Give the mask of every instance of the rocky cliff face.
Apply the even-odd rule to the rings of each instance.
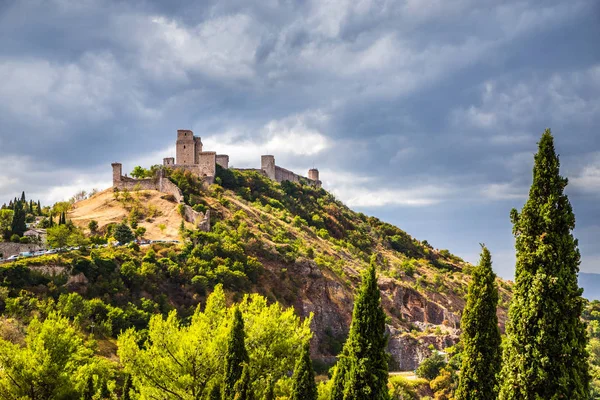
[[[383,306],[390,317],[387,326],[389,337],[388,349],[392,358],[392,369],[400,371],[415,370],[421,361],[431,355],[433,349],[442,350],[459,342],[460,311],[464,305],[464,299],[452,295],[438,296],[437,301],[410,287],[411,279],[404,281],[381,276],[379,282]],[[270,287],[282,297],[292,299],[291,303],[300,315],[307,317],[313,313],[312,328],[315,334],[312,344],[313,356],[321,359],[326,363],[333,363],[349,331],[353,307],[354,289],[359,280],[359,276],[354,276],[346,283],[330,271],[324,270],[312,261],[304,261],[288,266],[283,273],[280,264],[273,263],[267,264],[265,274],[259,283],[258,290],[268,295]],[[287,279],[280,279],[284,273]]]

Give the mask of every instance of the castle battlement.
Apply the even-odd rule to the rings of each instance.
[[[196,137],[192,130],[177,130],[176,149],[175,157],[168,157],[163,159],[163,168],[182,169],[190,171],[205,179],[209,183],[213,183],[216,173],[216,164],[225,169],[229,169],[229,155],[218,154],[214,151],[204,151],[202,142],[200,137]],[[305,181],[320,188],[319,171],[313,168],[308,171],[308,177],[304,177],[275,164],[275,157],[271,155],[262,155],[261,160],[261,167],[257,171],[277,182],[289,181],[296,182]],[[147,179],[143,180],[138,180],[122,176],[122,168],[120,163],[113,163],[113,186],[117,188],[134,185],[139,182],[144,186],[156,186],[156,180]]]

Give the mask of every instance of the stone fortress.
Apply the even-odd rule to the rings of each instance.
[[[229,170],[229,155],[218,155],[213,151],[203,151],[203,145],[200,137],[196,137],[191,130],[177,130],[176,157],[163,158],[163,168],[182,169],[190,171],[205,179],[209,183],[213,183],[216,173],[216,165]],[[276,165],[274,155],[262,155],[261,160],[261,169],[244,169],[248,170],[254,170],[279,183],[286,181],[298,182],[302,181],[320,188],[322,183],[319,179],[319,171],[315,169],[309,169],[307,178]],[[122,175],[122,164],[113,162],[113,187],[121,189],[127,188],[132,189],[136,184],[144,188],[150,188],[170,193],[172,189],[160,173],[158,177],[146,179],[135,179]]]
[[[214,182],[217,165],[225,169],[229,169],[229,155],[218,155],[213,151],[203,151],[203,145],[200,137],[196,137],[191,130],[177,130],[176,157],[163,158],[163,168],[180,169],[191,171],[204,179],[209,184]],[[159,170],[157,176],[151,178],[135,179],[122,174],[122,163],[112,163],[113,179],[113,189],[122,190],[156,190],[173,196],[176,201],[183,204],[183,195],[180,189],[165,176],[164,169]],[[319,179],[319,171],[315,169],[310,169],[306,178],[284,168],[277,166],[273,155],[261,155],[261,169],[244,169],[256,171],[275,181],[280,183],[284,181],[303,182],[319,187],[323,184]],[[189,222],[195,223],[202,229],[206,230],[210,229],[210,216],[194,211],[190,206],[185,206],[185,219]]]

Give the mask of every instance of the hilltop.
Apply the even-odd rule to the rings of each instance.
[[[434,348],[441,350],[458,342],[460,321],[471,266],[446,250],[438,250],[414,238],[395,226],[351,210],[322,188],[290,182],[277,183],[254,171],[234,171],[217,168],[216,184],[208,186],[195,181],[193,174],[175,174],[170,177],[182,190],[186,204],[199,211],[211,210],[211,233],[187,233],[188,246],[171,250],[171,256],[181,267],[194,269],[176,285],[168,274],[157,288],[140,290],[141,296],[154,300],[159,296],[167,296],[169,306],[182,310],[195,306],[216,283],[223,283],[233,298],[239,298],[239,293],[257,292],[293,308],[304,318],[314,313],[313,326],[316,336],[312,354],[327,364],[332,363],[344,340],[350,323],[354,290],[371,257],[375,257],[378,266],[384,307],[389,317],[390,345],[395,370],[413,370]],[[97,220],[101,233],[110,226],[126,220],[146,228],[145,239],[175,239],[180,237],[181,217],[176,200],[154,190],[141,190],[117,194],[110,188],[74,205],[68,215],[74,224],[85,229],[90,220]],[[509,295],[509,284],[499,280],[501,296],[500,323],[504,325]],[[126,256],[141,260],[146,252],[143,248],[140,253]],[[110,254],[121,270],[124,261]],[[78,288],[82,294],[89,296],[86,290]],[[162,247],[152,251],[166,252]]]

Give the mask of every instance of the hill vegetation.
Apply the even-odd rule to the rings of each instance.
[[[0,394],[0,398],[172,398],[176,399],[257,398],[295,398],[299,395],[348,400],[372,394],[381,399],[453,398],[462,368],[482,368],[470,365],[458,336],[469,285],[486,281],[487,289],[472,286],[471,293],[487,293],[498,305],[495,317],[503,333],[513,284],[494,277],[488,264],[486,274],[446,250],[440,250],[379,219],[352,211],[325,190],[301,183],[275,183],[257,172],[218,169],[215,183],[209,186],[187,171],[171,170],[170,179],[182,189],[186,204],[199,211],[211,210],[211,232],[201,232],[183,221],[178,203],[156,191],[105,191],[42,209],[39,222],[48,227],[48,243],[78,246],[69,251],[22,259],[0,265]],[[590,322],[592,362],[600,366],[597,354],[596,303],[591,303],[584,315]],[[473,311],[471,334],[477,331],[482,315],[493,314],[493,302]],[[418,377],[396,374],[387,380],[387,371],[417,371]],[[313,368],[319,376],[318,394],[309,383]],[[472,342],[466,354],[472,356],[478,343]],[[140,244],[151,238],[158,242]]]

